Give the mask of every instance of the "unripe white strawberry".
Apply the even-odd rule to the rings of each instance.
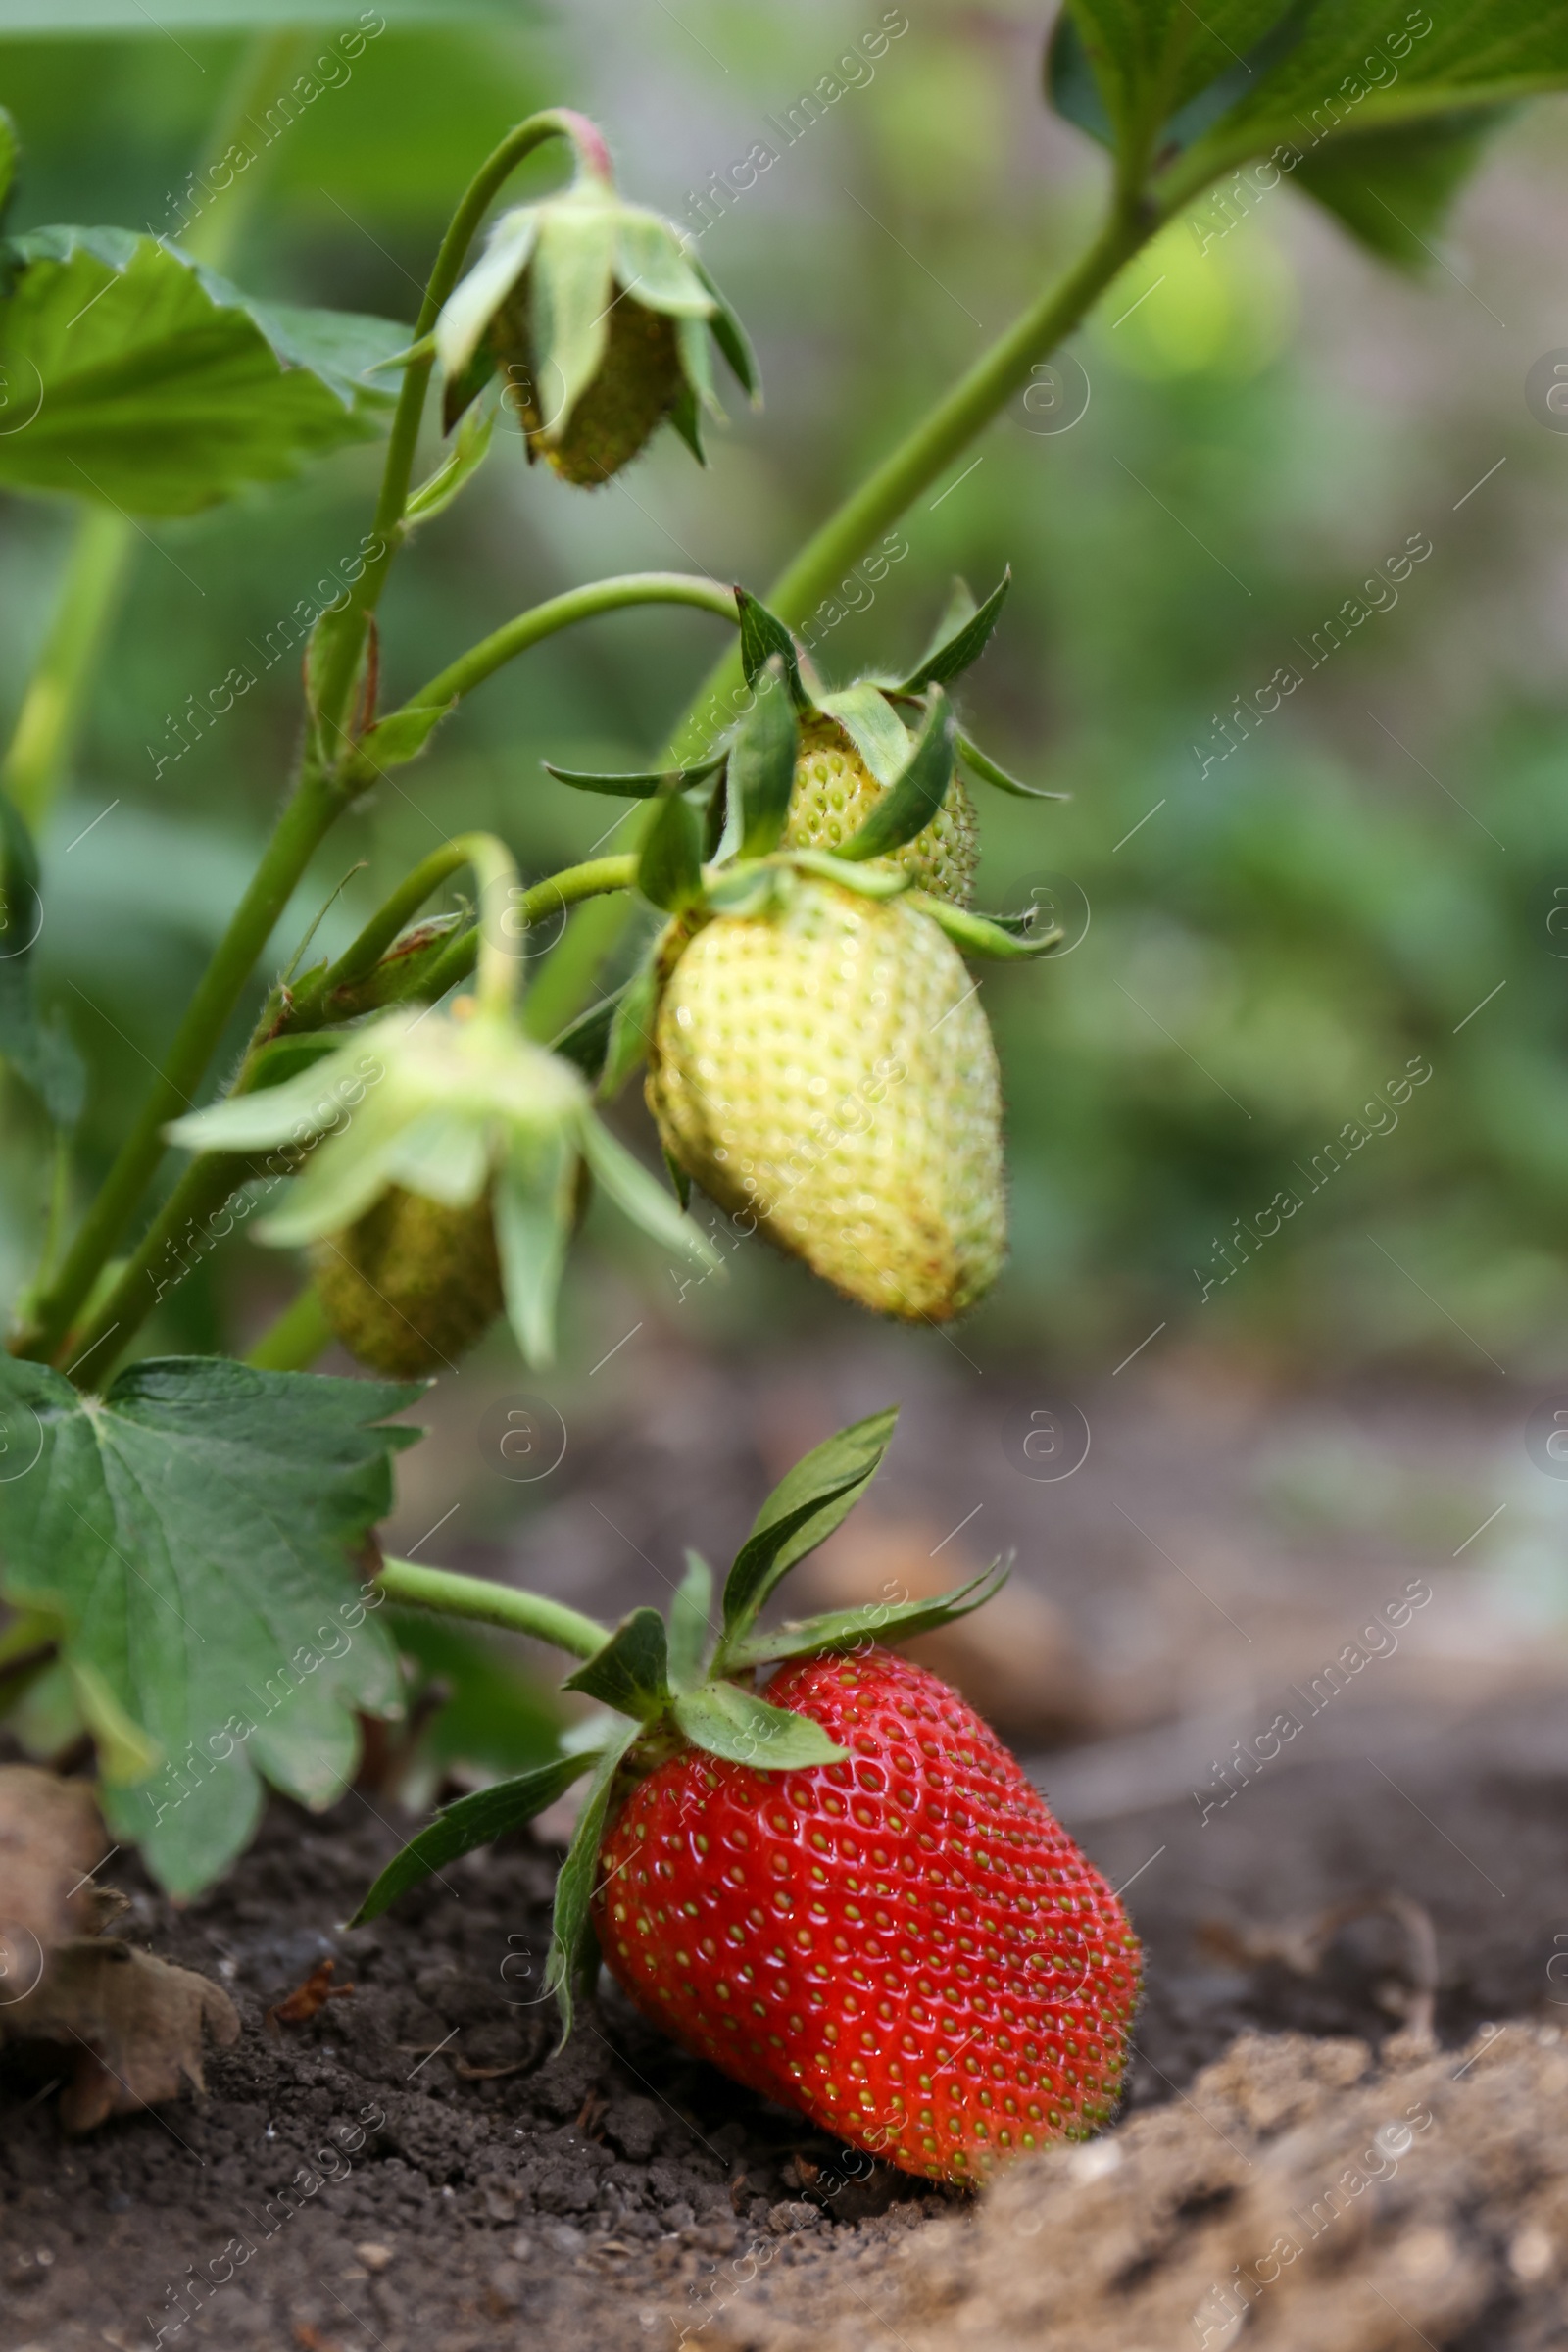
[[[669,962],[658,1005],[647,1096],[669,1156],[733,1216],[749,1219],[858,1303],[901,1319],[944,1321],[965,1310],[993,1282],[1005,1251],[999,1070],[987,1021],[961,958],[932,919],[903,901],[872,901],[832,885],[794,877],[762,912],[715,915],[686,937],[672,926]]]

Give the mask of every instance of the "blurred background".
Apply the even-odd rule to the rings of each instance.
[[[983,907],[1051,893],[1076,944],[1045,966],[984,972],[1007,1085],[1014,1255],[994,1298],[956,1333],[880,1331],[755,1243],[697,1287],[597,1209],[568,1278],[562,1366],[526,1375],[502,1333],[429,1398],[430,1443],[403,1459],[398,1543],[555,1587],[599,1607],[647,1596],[692,1540],[727,1557],[767,1479],[837,1420],[904,1395],[910,1412],[870,1536],[821,1579],[937,1578],[1014,1542],[1022,1573],[998,1643],[1033,1660],[1024,1690],[991,1703],[1036,1744],[1151,1725],[1247,1705],[1420,1574],[1440,1598],[1364,1680],[1389,1694],[1421,1654],[1420,1705],[1484,1674],[1556,1673],[1564,1488],[1526,1432],[1568,1370],[1560,1335],[1568,1302],[1568,731],[1562,671],[1568,439],[1525,394],[1531,367],[1567,339],[1565,112],[1550,101],[1505,124],[1420,282],[1376,265],[1286,185],[1234,225],[1178,223],[1120,281],[1065,354],[911,512],[880,584],[852,583],[819,657],[835,680],[914,651],[958,570],[983,594],[1010,562],[1012,602],[964,697],[973,732],[1061,806],[984,798]],[[588,496],[529,466],[508,421],[479,482],[416,543],[383,607],[385,674],[395,694],[526,603],[603,571],[673,566],[763,588],[810,525],[1093,230],[1105,159],[1040,102],[1041,6],[862,0],[583,0],[387,28],[277,142],[229,273],[254,292],[410,318],[446,214],[477,159],[519,114],[564,100],[606,125],[626,190],[686,222],[760,346],[767,405],[713,435],[707,472],[667,434],[628,475]],[[244,881],[288,773],[300,709],[290,661],[159,773],[172,715],[242,662],[367,529],[379,455],[369,447],[191,524],[147,526],[70,783],[45,835],[46,981],[91,1067],[79,1179],[103,1164]],[[539,765],[645,765],[718,649],[717,626],[695,612],[640,612],[559,637],[479,691],[427,756],[338,830],[277,937],[279,962],[342,882],[319,936],[330,946],[416,858],[464,826],[497,828],[535,875],[587,853],[614,806],[569,796]],[[24,146],[16,228],[68,220],[166,228],[240,43],[186,24],[143,38],[0,38],[0,90]],[[291,1292],[289,1266],[238,1240],[176,1289],[147,1343],[171,1350],[245,1344]],[[71,519],[64,506],[7,500],[0,553],[0,700],[14,710],[47,619]],[[0,1286],[24,1279],[49,1185],[45,1137],[13,1085],[0,1111]],[[539,1475],[510,1476],[495,1451],[496,1409],[533,1415]],[[647,1156],[653,1138],[634,1084],[613,1115]]]

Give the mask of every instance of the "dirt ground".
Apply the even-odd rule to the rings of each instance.
[[[1051,1799],[1124,1895],[1149,1952],[1127,2114],[1105,2141],[1031,2162],[978,2206],[896,2178],[674,2053],[609,1989],[562,2055],[540,1996],[552,1858],[530,1835],[463,1861],[365,1931],[338,1925],[409,1825],[360,1794],[316,1819],[280,1804],[229,1882],[177,1911],[117,1858],[103,1875],[134,1897],[119,1933],[223,1984],[243,2017],[240,2042],[209,2056],[207,2096],[64,2139],[42,2052],[0,2065],[0,2352],[187,2342],[328,2352],[702,2343],[723,2352],[979,2344],[1038,2352],[1148,2352],[1246,2338],[1293,2352],[1518,2352],[1557,2342],[1568,2247],[1568,1726],[1560,1643],[1521,1603],[1528,1553],[1463,1540],[1502,1498],[1527,1516],[1510,1425],[1468,1397],[1304,1397],[1191,1369],[1087,1402],[1096,1446],[1079,1475],[1049,1487],[1016,1470],[997,1426],[1030,1428],[1031,1391],[997,1383],[982,1409],[954,1374],[917,1386],[904,1438],[908,1472],[882,1504],[875,1542],[915,1561],[917,1522],[956,1580],[975,1539],[940,1540],[975,1503],[1021,1551],[1049,1703],[1010,1730]],[[632,1424],[622,1392],[597,1430],[572,1407],[571,1478],[509,1521],[473,1473],[404,1495],[403,1541],[458,1500],[479,1531],[427,1555],[550,1585],[598,1609],[643,1598],[680,1540],[733,1544],[779,1459],[890,1391],[874,1354],[821,1384],[730,1372],[725,1410],[686,1383]],[[330,1952],[355,1989],[304,2026],[268,2029],[264,2012]],[[1089,1697],[1064,1698],[1063,1661],[1097,1660]],[[1299,2208],[1298,2253],[1258,2277]],[[1309,2223],[1336,2179],[1332,2228]]]

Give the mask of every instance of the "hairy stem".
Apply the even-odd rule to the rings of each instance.
[[[654,602],[695,606],[737,624],[739,616],[733,590],[696,575],[656,572],[610,577],[564,593],[525,612],[472,647],[409,698],[405,710],[444,707],[474,688],[516,656],[557,631],[611,611]]]
[[[531,925],[551,920],[561,909],[590,898],[633,888],[639,860],[635,855],[617,855],[597,858],[564,870],[523,893],[515,905],[515,927],[519,941]],[[476,926],[455,935],[449,946],[421,977],[418,993],[433,1002],[472,971],[480,941]]]
[[[516,166],[546,140],[560,135],[570,139],[587,168],[597,172],[606,159],[598,134],[582,116],[561,108],[533,115],[507,134],[470,182],[443,238],[422,299],[414,333],[416,347],[426,346],[443,306],[456,285],[469,247],[493,199]],[[390,435],[372,530],[380,551],[367,564],[352,591],[350,611],[365,619],[376,610],[390,566],[405,536],[404,517],[434,356],[433,348],[418,348],[405,367]],[[318,706],[326,736],[335,738],[345,726],[364,640],[364,629],[342,628],[337,634],[318,687]]]
[[[511,1587],[395,1559],[387,1559],[374,1581],[387,1597],[399,1603],[480,1621],[544,1641],[582,1659],[593,1657],[610,1637],[608,1628],[567,1606]]]

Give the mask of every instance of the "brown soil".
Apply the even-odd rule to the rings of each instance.
[[[393,2352],[464,2352],[514,2344],[596,2352],[642,2342],[775,2347],[951,2342],[1080,2351],[1200,2343],[1191,2319],[1211,2287],[1269,2252],[1288,2203],[1307,2199],[1419,2097],[1439,2122],[1255,2299],[1247,2325],[1260,2344],[1366,2352],[1417,2343],[1399,2311],[1446,2352],[1518,2352],[1548,2343],[1568,2247],[1562,2058],[1546,2043],[1568,1990],[1546,1972],[1568,1941],[1568,1760],[1554,1701],[1492,1709],[1425,1743],[1371,1727],[1388,1779],[1359,1756],[1306,1759],[1259,1780],[1205,1825],[1189,1795],[1085,1821],[1084,1842],[1127,1889],[1151,1961],[1129,2117],[1107,2140],[1020,2172],[977,2209],[893,2177],[672,2051],[609,1991],[562,2055],[538,1994],[551,1859],[527,1838],[465,1860],[367,1931],[335,1926],[400,1835],[357,1797],[318,1820],[279,1805],[231,1881],[179,1913],[143,1887],[117,1932],[225,1984],[245,2021],[239,2045],[208,2056],[209,2096],[63,2139],[43,2054],[8,2053],[0,2077],[0,2279],[4,2352],[175,2342]],[[1316,1974],[1274,1958],[1250,1970],[1207,1957],[1196,1931],[1217,1915],[1242,1938],[1395,1888],[1421,1910],[1350,1921],[1327,1939]],[[268,2030],[264,2013],[331,1951],[357,1989],[303,2025]],[[1423,2005],[1422,1916],[1436,1929],[1439,2059],[1413,2064],[1389,2035]],[[1236,2036],[1261,2029],[1309,2038],[1221,2058]],[[1508,2034],[1454,2082],[1480,2025],[1506,2021]],[[1088,1787],[1077,1759],[1063,1759],[1063,1791]]]

